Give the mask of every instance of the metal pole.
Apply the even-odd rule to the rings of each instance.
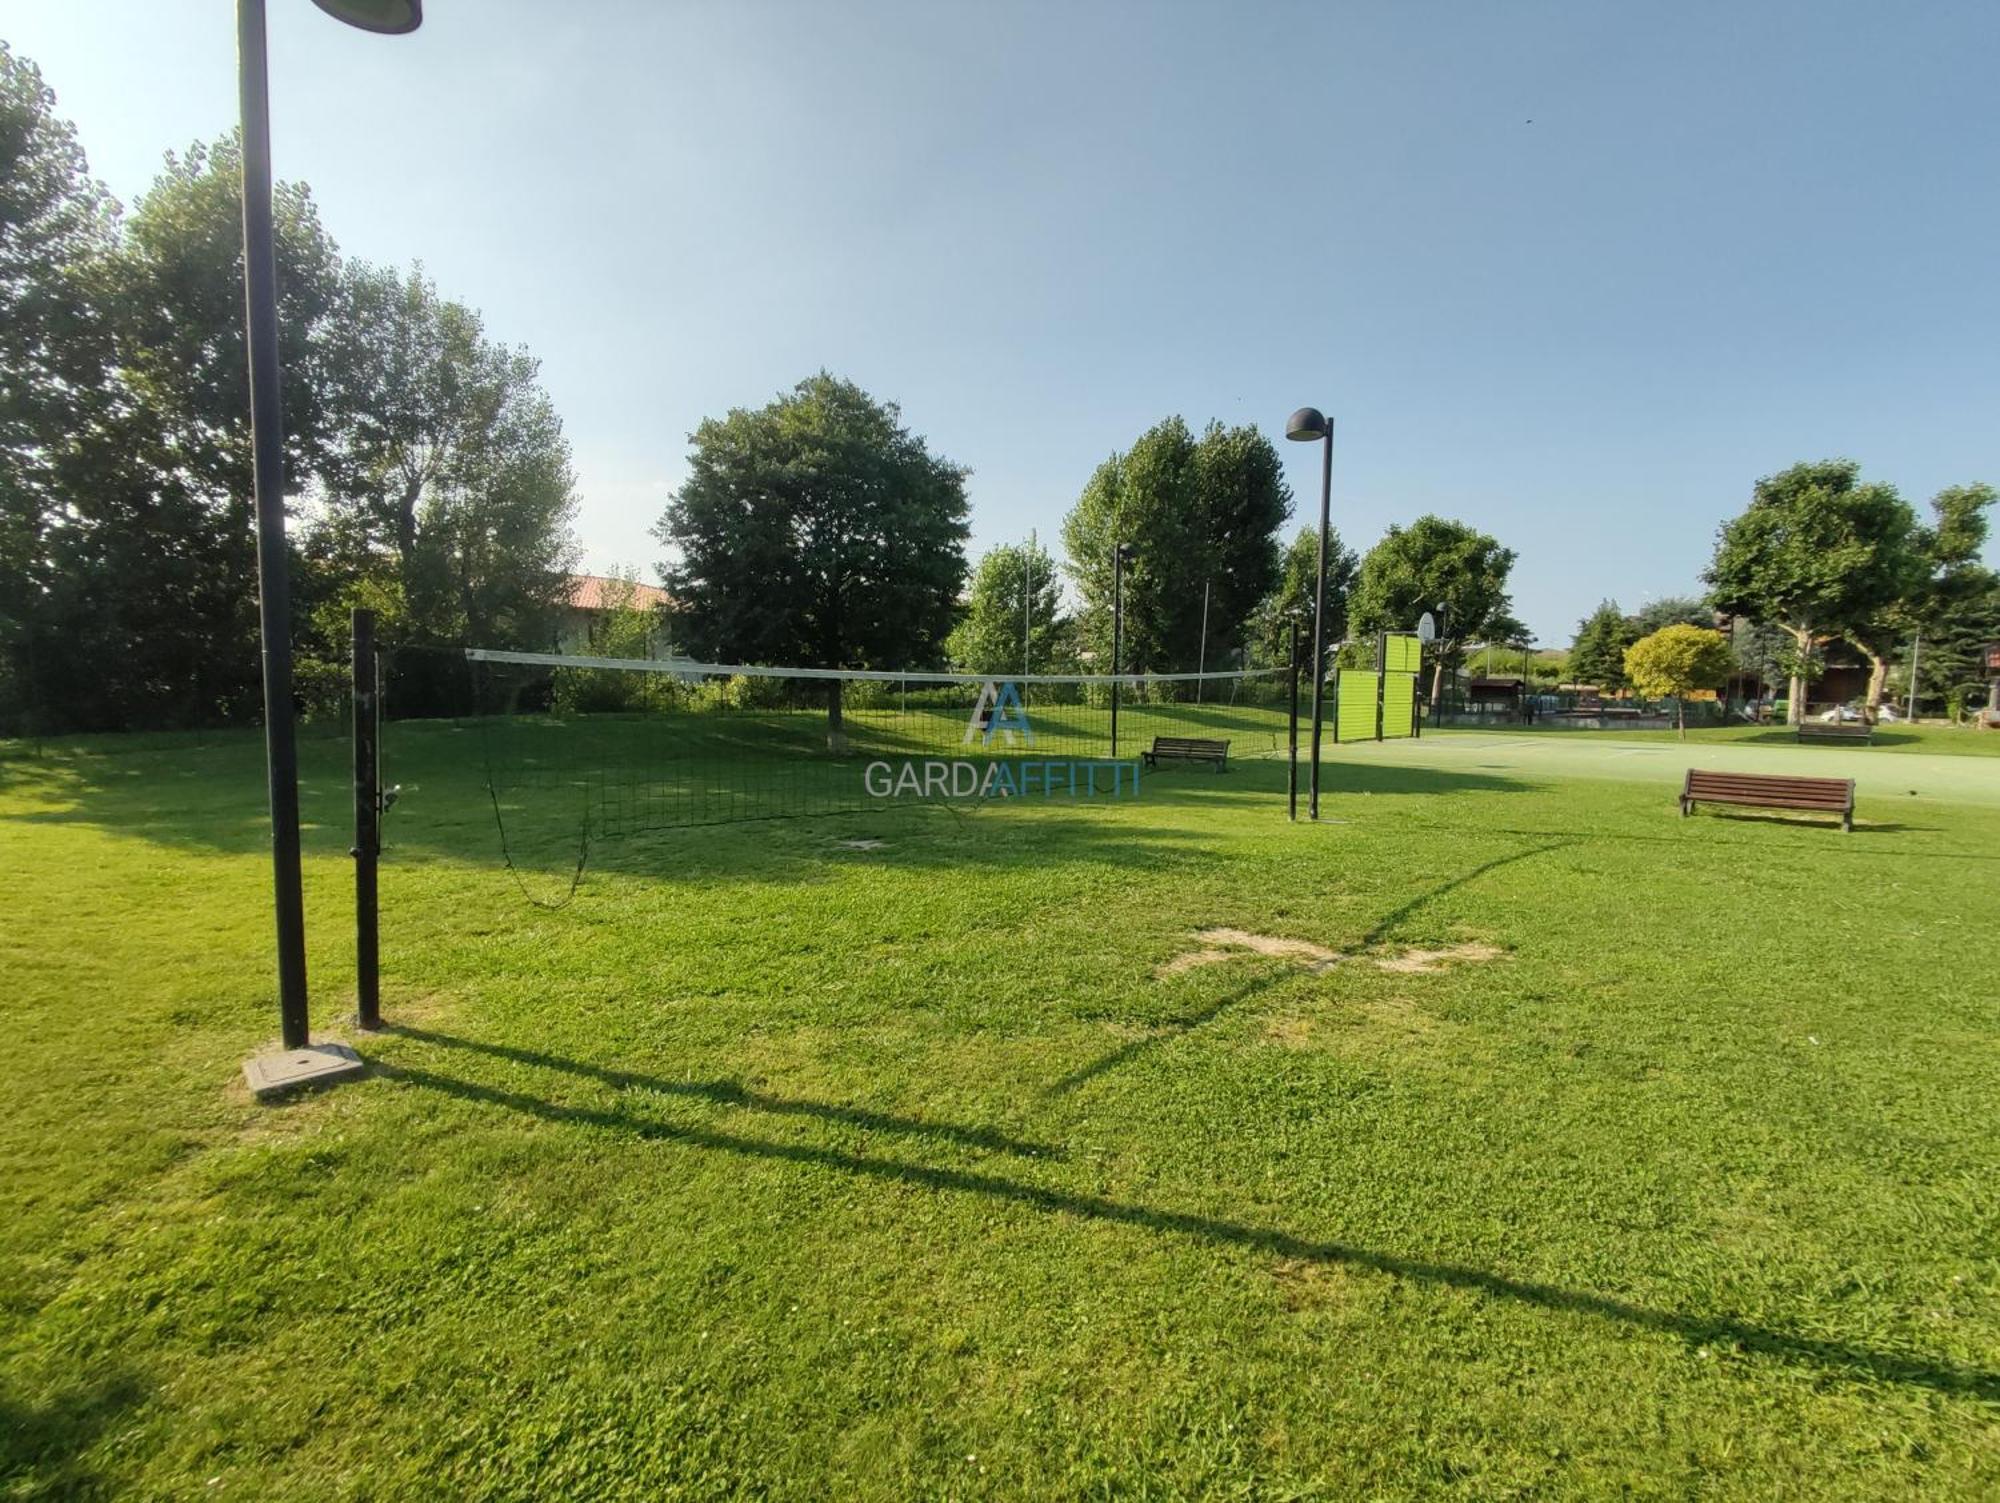
[[[1299,635],[1297,618],[1294,614],[1290,622],[1289,677],[1288,795],[1288,818],[1295,822],[1297,817],[1297,768],[1299,689],[1298,679],[1299,657]]]
[[[351,617],[353,693],[354,813],[354,843],[351,853],[355,861],[357,1026],[367,1030],[380,1029],[378,869],[382,809],[379,764],[379,686],[374,641],[374,613],[366,608],[354,608]]]
[[[1032,528],[1029,545],[1023,557],[1023,675],[1031,673],[1031,576],[1033,556],[1035,548],[1035,533]]]
[[[310,1040],[301,878],[300,840],[282,467],[283,426],[278,343],[264,0],[238,0],[244,263],[264,702],[282,1041],[286,1049],[302,1048]]]
[[[1908,699],[1908,718],[1913,724],[1916,719],[1916,706],[1921,644],[1921,632],[1919,629],[1914,636],[1910,669],[1910,679]]]
[[[1198,661],[1198,673],[1205,673],[1205,655],[1206,635],[1208,627],[1210,595],[1210,581],[1204,581],[1204,600]],[[1197,677],[1197,705],[1203,703],[1205,679]]]
[[[1324,439],[1322,493],[1316,571],[1313,640],[1313,679],[1311,701],[1309,792],[1309,818],[1316,821],[1319,816],[1320,762],[1322,730],[1322,695],[1324,680],[1324,661],[1325,591],[1330,520],[1331,463],[1334,421],[1329,415]]]
[[[1432,721],[1434,726],[1440,726],[1445,694],[1445,673],[1448,660],[1446,646],[1447,607],[1444,602],[1438,602],[1435,607],[1436,650],[1432,683]]]
[[[1118,679],[1122,641],[1122,568],[1124,553],[1122,544],[1114,544],[1114,635],[1112,648],[1111,719],[1110,727],[1111,757],[1114,761],[1118,754],[1118,726],[1120,691]]]

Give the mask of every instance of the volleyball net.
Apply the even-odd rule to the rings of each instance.
[[[450,724],[468,737],[458,756],[475,762],[508,854],[547,868],[559,848],[664,830],[870,811],[922,802],[956,806],[1020,800],[1102,804],[1138,797],[1157,770],[1144,765],[1158,740],[1227,743],[1220,766],[1288,755],[1291,675],[1286,669],[1118,675],[1016,675],[840,670],[701,662],[682,658],[626,659],[460,648],[464,710]],[[1218,763],[1171,764],[1174,775],[1215,772]]]

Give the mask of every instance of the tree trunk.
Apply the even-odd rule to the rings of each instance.
[[[1884,695],[1889,664],[1886,655],[1878,653],[1869,643],[1857,642],[1870,664],[1870,671],[1864,705],[1864,720],[1871,725],[1878,721],[1881,702]]]
[[[1677,694],[1675,698],[1676,708],[1676,726],[1679,740],[1685,741],[1684,695]]]
[[[828,718],[827,747],[830,752],[843,755],[849,747],[844,729],[843,708],[843,696],[844,680],[832,679],[828,681]]]
[[[1795,669],[1789,677],[1788,700],[1788,723],[1795,726],[1802,724],[1805,717],[1805,703],[1806,681],[1804,675]],[[1810,627],[1792,629],[1799,663],[1803,664],[1810,656],[1813,640]]]

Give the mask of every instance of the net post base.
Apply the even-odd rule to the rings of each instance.
[[[331,1084],[365,1074],[366,1065],[356,1051],[342,1040],[317,1038],[301,1049],[273,1051],[251,1057],[243,1065],[244,1078],[255,1098],[267,1102],[299,1089]]]

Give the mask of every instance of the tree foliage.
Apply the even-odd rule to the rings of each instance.
[[[674,631],[699,656],[768,664],[881,669],[932,666],[952,625],[966,568],[967,514],[964,470],[937,456],[902,424],[898,406],[877,401],[851,382],[821,372],[759,409],[735,409],[695,430],[689,473],[654,532],[675,554],[661,569],[673,599]],[[838,734],[840,706],[837,681],[830,699],[831,725]]]
[[[1817,641],[1832,634],[1859,634],[1912,591],[1921,573],[1915,515],[1891,485],[1862,481],[1858,464],[1847,459],[1802,463],[1757,482],[1749,508],[1722,528],[1707,577],[1717,608],[1783,627],[1794,640],[1789,702],[1795,724],[1804,714],[1805,669]]]
[[[1424,613],[1445,605],[1437,647],[1438,674],[1459,662],[1467,642],[1514,639],[1526,634],[1512,616],[1508,580],[1517,555],[1493,538],[1457,521],[1426,514],[1407,527],[1394,525],[1362,561],[1351,605],[1351,633],[1358,636],[1411,629]]]
[[[1212,421],[1197,440],[1181,417],[1169,418],[1145,433],[1127,451],[1110,457],[1094,472],[1063,525],[1066,568],[1081,597],[1078,634],[1100,669],[1108,668],[1112,644],[1113,548],[1120,543],[1132,545],[1137,555],[1123,572],[1123,670],[1187,671],[1202,657],[1204,590],[1208,594],[1206,659],[1211,667],[1233,661],[1243,646],[1246,622],[1279,582],[1278,530],[1290,510],[1290,495],[1274,445],[1252,427],[1226,428]]]
[[[37,729],[107,729],[248,720],[261,714],[256,563],[241,244],[240,154],[233,138],[167,156],[159,179],[122,218],[97,186],[34,68],[0,48],[0,452],[0,718]],[[427,281],[344,266],[306,187],[279,182],[274,191],[286,491],[294,506],[292,594],[302,700],[328,703],[344,671],[346,606],[382,602],[394,635],[546,647],[550,603],[568,561],[572,493],[567,445],[529,357],[485,342],[474,314],[439,300]],[[377,526],[391,499],[412,502],[413,530]]]
[[[1733,664],[1727,637],[1711,629],[1678,623],[1667,625],[1633,643],[1624,653],[1624,672],[1636,691],[1649,700],[1672,696],[1676,703],[1676,722],[1681,735],[1685,735],[1685,698],[1695,691],[1717,688],[1724,682]]]
[[[1568,670],[1574,683],[1589,685],[1605,690],[1623,689],[1627,683],[1624,661],[1625,651],[1640,635],[1614,601],[1604,600],[1591,615],[1580,622],[1568,658]]]
[[[1303,525],[1283,552],[1278,585],[1256,610],[1251,623],[1252,660],[1259,666],[1287,666],[1292,622],[1296,617],[1302,656],[1310,653],[1318,560],[1318,534],[1316,525]],[[1360,563],[1354,551],[1343,543],[1336,529],[1329,528],[1325,607],[1325,639],[1329,648],[1347,638],[1351,598]]]
[[[963,616],[946,639],[947,659],[961,671],[991,674],[1073,672],[1075,653],[1072,625],[1064,611],[1060,581],[1048,551],[1031,545],[1004,545],[989,550],[974,568]]]
[[[1713,630],[1716,618],[1715,612],[1705,598],[1692,596],[1667,596],[1652,600],[1643,605],[1629,618],[1634,640],[1649,635],[1667,625],[1682,624]]]

